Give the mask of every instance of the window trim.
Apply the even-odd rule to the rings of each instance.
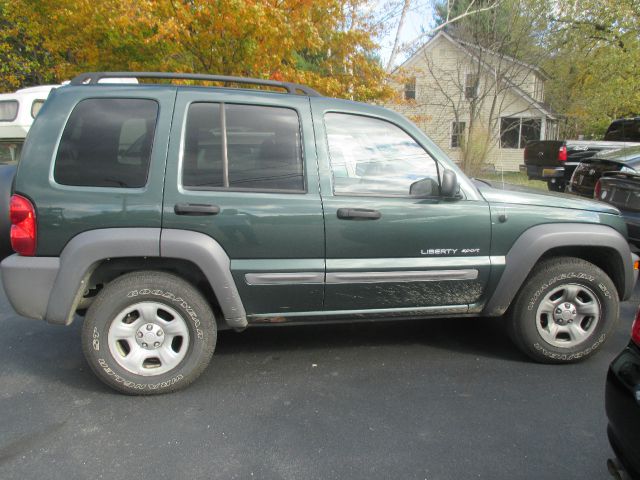
[[[299,110],[295,107],[278,105],[232,101],[232,102],[204,100],[192,100],[185,105],[182,122],[180,137],[177,172],[177,189],[180,194],[186,194],[190,192],[196,192],[200,193],[209,192],[227,192],[272,194],[276,193],[283,194],[308,194],[308,185],[306,161],[306,152],[304,146],[304,136],[302,125],[302,118]],[[186,129],[189,110],[192,104],[202,103],[220,105],[220,116],[225,118],[224,125],[221,121],[221,128],[223,133],[222,140],[224,145],[223,150],[223,170],[226,162],[227,174],[226,180],[228,184],[228,160],[227,156],[228,152],[226,148],[227,140],[226,129],[226,113],[222,114],[225,105],[236,105],[264,107],[286,109],[294,111],[298,119],[298,128],[300,136],[300,158],[302,166],[303,184],[303,189],[298,190],[282,189],[261,189],[226,186],[219,187],[203,186],[184,186],[183,181],[184,151],[186,135]]]
[[[16,99],[9,99],[5,100],[0,100],[0,104],[5,103],[15,103],[16,105],[16,110],[14,115],[13,118],[5,119],[0,119],[0,123],[9,123],[14,121],[17,119],[20,109],[20,101]]]
[[[158,124],[160,122],[162,106],[159,100],[153,97],[135,96],[129,97],[92,96],[79,99],[70,110],[64,121],[64,125],[59,134],[54,146],[48,177],[50,185],[61,190],[66,190],[82,192],[92,192],[99,188],[99,192],[110,193],[120,193],[124,192],[137,193],[142,193],[146,191],[149,185],[152,170],[153,154],[157,139],[156,136]],[[111,187],[70,185],[62,184],[57,182],[54,175],[57,156],[62,138],[71,117],[79,104],[86,100],[104,100],[104,99],[127,100],[149,100],[155,102],[158,108],[156,118],[156,123],[154,129],[154,134],[145,184],[140,187]]]
[[[390,124],[398,128],[408,136],[428,154],[435,162],[439,189],[441,186],[441,179],[442,175],[440,161],[431,152],[431,151],[420,142],[410,133],[400,125],[384,117],[349,111],[329,109],[322,112],[322,118],[327,156],[329,170],[330,174],[331,192],[333,196],[352,197],[396,198],[415,199],[419,198],[410,195],[396,194],[381,195],[376,193],[336,193],[334,179],[328,135],[328,131],[326,123],[326,115],[334,113],[357,116],[382,121]],[[420,197],[421,200],[438,199],[443,198],[439,195],[431,197]],[[461,189],[461,195],[466,196]]]

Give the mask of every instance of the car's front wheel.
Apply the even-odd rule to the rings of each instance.
[[[197,289],[181,278],[164,272],[146,271],[127,274],[111,282],[101,291],[88,310],[84,323],[82,333],[83,350],[90,366],[100,379],[112,388],[127,394],[153,394],[169,392],[185,387],[199,376],[209,363],[216,344],[216,324],[210,306]]]
[[[584,359],[593,354],[600,348],[608,337],[619,316],[619,301],[617,291],[611,279],[598,267],[582,259],[566,257],[548,259],[539,264],[529,277],[519,294],[510,312],[509,325],[509,332],[512,339],[523,352],[536,361],[547,363],[568,363]]]

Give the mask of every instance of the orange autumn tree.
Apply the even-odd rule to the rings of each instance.
[[[375,54],[373,21],[364,13],[362,0],[143,0],[135,2],[123,0],[59,0],[55,2],[32,0],[0,0],[0,22],[9,27],[0,36],[0,63],[5,63],[6,79],[0,85],[4,89],[35,81],[60,81],[87,70],[155,70],[252,76],[305,83],[326,94],[359,100],[383,99],[389,96],[389,89],[384,83],[384,71]],[[16,48],[15,41],[21,34],[37,47],[31,49],[42,54],[26,66],[19,62],[25,49]],[[9,39],[8,31],[17,32]]]

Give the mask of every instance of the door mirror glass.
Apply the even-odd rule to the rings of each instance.
[[[459,186],[456,175],[452,170],[444,169],[442,176],[442,182],[440,190],[441,197],[454,197],[458,195],[459,191]]]
[[[439,185],[434,179],[430,178],[424,178],[415,182],[410,185],[410,195],[414,197],[433,197],[439,195]]]

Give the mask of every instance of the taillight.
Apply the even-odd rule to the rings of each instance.
[[[601,191],[601,182],[599,179],[596,183],[594,190],[593,198],[596,199],[600,199]]]
[[[19,254],[25,256],[31,256],[35,255],[37,234],[36,227],[36,217],[35,210],[31,202],[27,199],[19,195],[12,195],[10,202],[10,216],[11,228],[10,233],[11,245],[14,251]]]
[[[632,328],[631,337],[633,342],[640,346],[640,308],[633,323]]]
[[[559,150],[558,153],[558,161],[564,162],[567,161],[567,150],[566,145],[562,145]]]

